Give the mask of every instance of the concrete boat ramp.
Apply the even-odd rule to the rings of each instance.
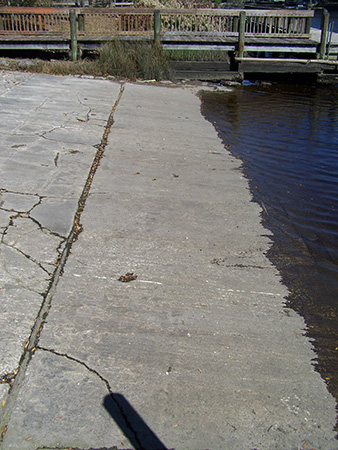
[[[210,450],[258,450],[337,449],[335,402],[313,365],[316,357],[306,336],[303,319],[283,306],[288,291],[265,254],[272,241],[261,223],[262,210],[253,201],[239,161],[233,158],[218,137],[212,125],[202,118],[197,90],[163,85],[123,84],[107,80],[2,72],[0,79],[0,171],[1,187],[0,304],[1,450],[65,449]]]

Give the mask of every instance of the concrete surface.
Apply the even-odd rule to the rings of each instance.
[[[319,44],[321,40],[321,30],[316,28],[311,27],[311,39],[317,41]],[[334,32],[332,32],[330,36],[330,43],[335,44],[337,44],[338,42],[338,33]]]
[[[287,290],[281,283],[280,276],[265,256],[271,240],[261,224],[259,206],[253,202],[239,162],[228,153],[213,128],[200,114],[200,100],[191,89],[116,83],[110,81],[2,72],[0,79],[1,188],[0,305],[0,363],[2,407],[2,450],[131,448],[149,450],[163,449],[198,450],[338,449],[335,433],[335,402],[313,365],[315,355],[304,333],[304,320],[283,306]],[[138,278],[128,283],[119,282],[118,277],[132,271]]]

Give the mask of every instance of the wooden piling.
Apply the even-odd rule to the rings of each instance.
[[[321,27],[321,38],[319,46],[319,58],[321,59],[325,59],[326,57],[326,50],[327,36],[329,20],[329,14],[327,10],[323,8],[322,12]]]
[[[69,13],[70,27],[70,35],[71,39],[70,44],[70,50],[72,62],[77,60],[78,47],[77,49],[77,30],[76,11],[72,9],[71,9]]]
[[[161,24],[161,17],[160,10],[155,10],[154,13],[154,40],[155,44],[160,44],[160,40]]]
[[[238,55],[239,57],[243,57],[244,56],[245,36],[245,27],[246,17],[246,13],[245,11],[241,11],[239,15],[239,26]]]

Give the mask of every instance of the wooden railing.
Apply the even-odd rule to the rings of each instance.
[[[273,10],[269,11],[248,11],[246,11],[245,34],[248,35],[273,36],[283,36],[310,37],[311,20],[315,12],[306,10],[301,11],[297,10],[279,10],[277,15]]]
[[[244,10],[219,10],[202,9],[198,10],[161,10],[161,28],[162,32],[177,34],[216,34],[236,35],[239,31],[239,20],[240,14]],[[311,20],[313,16],[313,11],[282,10],[245,10],[245,35],[266,36],[286,36],[309,37]]]
[[[31,8],[9,7],[0,8],[0,34],[14,35],[19,34],[54,34],[52,35],[69,34],[70,29],[69,24],[69,9],[47,8]]]
[[[152,35],[154,32],[154,11],[150,9],[129,8],[99,9],[94,9],[84,8],[78,11],[78,31],[79,35],[93,36],[98,35],[102,36],[107,35]]]
[[[236,31],[236,18],[238,23],[238,10],[221,10],[203,9],[195,10],[189,9],[185,10],[180,9],[176,10],[161,10],[161,29],[163,33],[178,34],[226,34],[232,33]]]
[[[154,13],[153,9],[124,8],[71,8],[30,8],[5,7],[0,9],[0,34],[11,35],[35,35],[39,34],[52,35],[69,35],[70,31],[70,21],[69,19],[70,11],[75,11],[77,18],[77,31],[79,35],[93,36],[130,35],[134,35],[153,34]]]
[[[237,35],[240,31],[240,16],[244,17],[244,34],[250,36],[263,36],[309,37],[311,20],[314,11],[300,10],[245,10],[201,9],[162,9],[156,16],[160,22],[158,27],[160,34],[193,35]],[[128,8],[109,8],[104,9],[84,8],[75,8],[77,24],[77,32],[80,36],[147,35],[152,35],[154,31],[154,10],[150,9]],[[0,9],[0,35],[34,35],[38,34],[55,35],[66,35],[70,33],[69,18],[69,8],[27,8],[5,7]]]

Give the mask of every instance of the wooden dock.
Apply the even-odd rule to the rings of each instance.
[[[221,70],[209,69],[209,78],[229,75],[230,77],[248,73],[338,73],[338,42],[328,42],[328,13],[323,9],[322,31],[314,40],[311,28],[311,22],[314,12],[310,10],[292,10],[188,9],[163,9],[159,10],[135,8],[28,8],[5,7],[0,9],[0,50],[38,50],[70,52],[72,59],[76,60],[82,52],[96,50],[103,44],[117,38],[132,40],[154,40],[169,50],[216,50],[226,52],[228,61]],[[193,70],[191,65],[189,70],[177,70],[178,75],[197,77],[201,70]]]

